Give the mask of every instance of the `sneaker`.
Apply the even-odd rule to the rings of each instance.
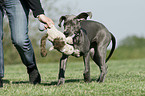
[[[39,73],[37,68],[27,68],[28,73],[29,75],[29,79],[30,83],[35,85],[36,84],[40,84],[41,80],[41,77]]]
[[[0,81],[0,87],[3,87],[3,83],[1,78]]]

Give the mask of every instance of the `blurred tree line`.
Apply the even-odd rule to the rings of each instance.
[[[115,51],[112,57],[112,59],[117,59],[115,60],[122,59],[134,59],[145,58],[145,38],[143,37],[134,36],[131,36],[127,37],[120,42],[119,41],[119,45]]]

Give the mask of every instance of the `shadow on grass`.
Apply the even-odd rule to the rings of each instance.
[[[65,80],[65,83],[69,83],[80,82],[84,82],[84,79],[68,79],[70,80]],[[96,79],[91,79],[90,83],[91,82],[96,81]]]
[[[16,81],[12,82],[12,84],[27,84],[31,82],[28,81]]]
[[[5,79],[3,79],[3,83],[8,84],[12,83],[13,84],[22,84],[29,83],[29,81],[12,81]]]
[[[40,85],[47,86],[57,85],[57,81],[54,81],[50,83],[40,83]]]
[[[3,79],[3,83],[9,84],[11,82],[9,80],[5,79]]]
[[[84,83],[84,79],[69,79],[64,81],[66,82],[64,83],[69,83],[82,82]],[[57,81],[53,81],[49,83],[40,83],[40,85],[47,86],[52,86],[57,85]],[[28,81],[12,81],[12,84],[30,84],[30,82]],[[6,79],[5,80],[4,78],[3,83],[10,84],[10,81]],[[96,81],[96,79],[91,79],[91,82],[90,83],[94,81]]]
[[[84,79],[68,79],[70,80],[65,80],[65,83],[71,83],[80,82],[84,82],[85,84]],[[50,83],[41,83],[40,85],[46,86],[50,86],[57,85],[57,81],[54,81]],[[90,83],[94,81],[96,81],[96,79],[91,79],[91,82]],[[87,83],[88,83],[88,82],[87,81]]]

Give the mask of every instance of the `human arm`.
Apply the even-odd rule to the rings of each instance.
[[[41,5],[40,0],[26,0],[30,8],[33,12],[34,17],[36,18],[38,15],[43,14],[44,14],[44,11]]]
[[[53,25],[54,23],[51,19],[46,16],[45,16],[43,8],[42,8],[40,0],[26,0],[30,8],[33,12],[33,14],[35,18],[38,17],[38,20],[46,25],[43,26],[46,28],[48,28],[52,22]]]

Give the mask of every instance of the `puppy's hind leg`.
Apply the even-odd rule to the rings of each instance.
[[[107,65],[105,63],[106,56],[106,52],[107,48],[105,47],[99,46],[101,47],[98,47],[94,48],[94,50],[93,61],[99,66],[100,72],[100,76],[97,81],[100,82],[104,82],[105,76],[106,78],[107,70]]]

